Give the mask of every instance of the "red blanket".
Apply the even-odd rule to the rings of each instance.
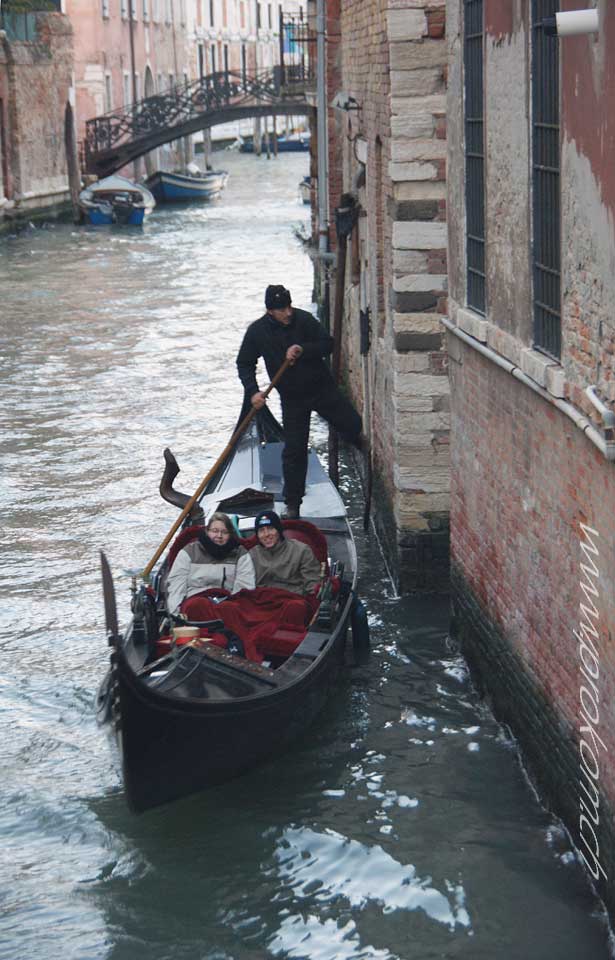
[[[318,606],[317,597],[305,597],[280,589],[261,587],[254,590],[243,590],[220,603],[214,603],[205,591],[182,602],[181,611],[190,620],[201,621],[219,619],[242,640],[247,658],[260,663],[264,657],[277,656],[289,656],[301,641]]]

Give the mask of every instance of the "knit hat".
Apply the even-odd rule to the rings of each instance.
[[[282,285],[269,285],[266,290],[265,295],[265,305],[268,310],[273,309],[283,309],[291,305],[291,293]]]
[[[264,527],[273,526],[279,533],[282,540],[284,537],[282,521],[276,512],[272,510],[264,510],[257,515],[255,521],[255,533],[258,533],[258,530]]]

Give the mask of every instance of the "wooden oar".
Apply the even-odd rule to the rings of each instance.
[[[143,579],[147,579],[155,564],[186,517],[190,512],[196,501],[200,497],[209,481],[222,464],[233,448],[258,411],[253,407],[243,419],[221,454],[201,482],[194,494],[188,501],[167,535],[141,574]],[[277,384],[288,368],[294,361],[286,359],[264,392],[262,397],[267,398],[271,391]]]

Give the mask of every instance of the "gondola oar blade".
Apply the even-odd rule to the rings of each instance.
[[[101,549],[100,554],[103,592],[105,612],[105,623],[108,636],[110,642],[114,642],[118,636],[118,628],[117,611],[115,593],[112,575],[109,563],[104,552]]]

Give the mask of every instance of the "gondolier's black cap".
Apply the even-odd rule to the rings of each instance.
[[[282,285],[269,285],[266,290],[265,295],[265,305],[267,309],[283,309],[291,305],[291,293]]]
[[[277,529],[281,537],[284,538],[283,525],[281,519],[275,511],[271,510],[263,510],[255,517],[255,534],[262,527],[272,526]]]

